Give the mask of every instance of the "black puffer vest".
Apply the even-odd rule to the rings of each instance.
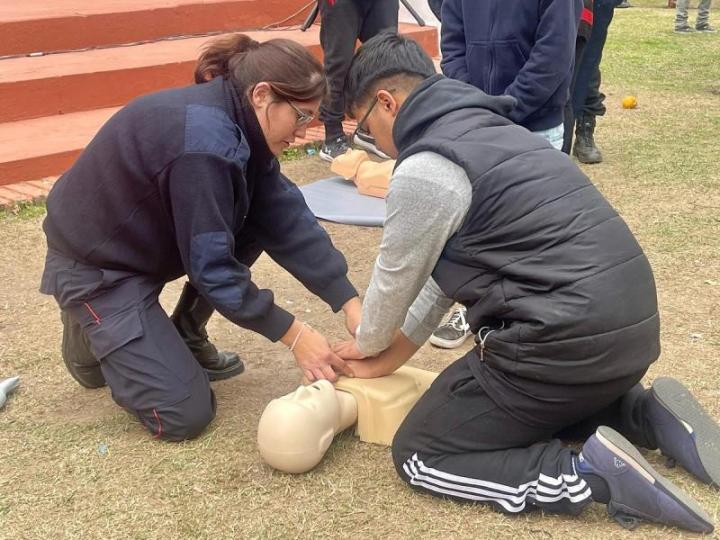
[[[445,294],[468,307],[468,321],[474,333],[479,331],[478,356],[487,366],[520,377],[558,384],[598,383],[640,372],[659,357],[659,321],[655,285],[649,262],[627,225],[578,167],[543,139],[501,116],[513,106],[513,98],[491,97],[466,84],[436,75],[415,89],[399,112],[393,135],[402,160],[421,151],[434,151],[464,168],[472,184],[472,200],[467,216],[457,233],[448,241],[432,275]]]

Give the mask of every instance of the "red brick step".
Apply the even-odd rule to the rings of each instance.
[[[254,28],[259,28],[284,19],[308,4],[308,0],[102,0],[91,2],[84,0],[3,0],[0,5],[0,56],[69,50],[136,42],[180,35]],[[304,13],[285,22],[285,26],[302,23]]]
[[[118,47],[35,57],[25,57],[0,60],[0,122],[8,122],[51,115],[69,113],[121,105],[137,96],[157,90],[191,83],[193,70],[202,46],[212,38],[202,37],[151,43],[127,47]],[[289,38],[300,42],[318,57],[322,55],[317,26],[304,33],[297,31],[250,31],[246,33],[261,41],[277,37]],[[432,56],[437,55],[437,32],[435,28],[423,28],[408,24],[400,24],[400,30],[420,42]]]

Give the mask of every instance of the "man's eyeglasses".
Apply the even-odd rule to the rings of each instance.
[[[354,140],[356,135],[360,134],[366,137],[370,136],[369,131],[364,126],[365,123],[373,109],[378,102],[378,96],[376,95],[372,102],[370,106],[362,118],[357,124],[357,126],[352,135],[350,141]]]
[[[296,126],[300,127],[305,126],[309,124],[314,120],[315,116],[307,113],[301,110],[296,106],[288,99],[285,99],[288,104],[293,108],[296,114]]]

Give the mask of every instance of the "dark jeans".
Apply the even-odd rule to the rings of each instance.
[[[320,12],[322,20],[320,32],[320,38],[324,56],[324,67],[329,85],[329,93],[320,109],[320,120],[325,124],[326,140],[336,139],[343,134],[342,121],[345,115],[344,83],[354,52],[357,39],[364,42],[381,32],[390,29],[396,32],[398,25],[399,0],[336,0],[332,2],[320,0]]]
[[[614,14],[614,8],[621,2],[618,0],[596,0],[593,9],[593,28],[579,65],[577,71],[575,86],[571,98],[576,117],[584,113],[596,116],[604,115],[605,109],[603,102],[605,97],[599,90],[601,78],[600,73],[600,66],[609,28]]]
[[[515,380],[506,387],[503,403],[496,402],[483,388],[483,381],[474,374],[470,364],[480,362],[475,351],[471,351],[444,370],[415,405],[396,433],[392,447],[394,464],[400,476],[413,487],[433,495],[465,501],[488,502],[502,512],[513,513],[539,508],[558,513],[577,514],[591,501],[590,490],[575,470],[572,450],[560,442],[559,438],[585,439],[601,424],[618,430],[636,445],[652,448],[657,444],[644,414],[649,392],[638,383],[645,371],[619,380],[593,384],[566,386]],[[518,403],[538,418],[536,422],[522,422],[512,410]],[[493,377],[488,368],[483,364],[486,377]]]

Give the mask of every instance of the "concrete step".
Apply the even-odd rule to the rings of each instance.
[[[45,199],[58,177],[54,176],[41,179],[0,184],[0,208],[10,208],[21,203],[41,201]],[[119,109],[114,108],[99,114],[93,118],[87,113],[77,113],[75,119],[71,120],[71,124],[81,127],[79,134],[85,137],[85,143],[89,140],[110,114]],[[305,137],[294,141],[293,147],[302,147],[306,145],[323,141],[325,133],[323,125],[316,125],[307,129]],[[80,151],[72,146],[84,145],[83,140],[79,137],[74,144],[69,144],[64,148],[56,143],[54,149],[59,160],[65,159],[62,154],[72,154]],[[356,127],[356,123],[352,121],[343,122],[345,133],[351,133]],[[39,131],[48,125],[37,124],[35,131]],[[0,125],[0,138],[4,135]],[[38,135],[38,133],[26,133],[26,135]],[[42,170],[39,166],[37,170]]]
[[[141,44],[33,57],[8,58],[0,61],[0,123],[121,105],[140,95],[165,88],[190,84],[195,64],[203,45],[219,36],[207,36]],[[316,56],[321,57],[322,53],[319,41],[319,28],[315,26],[303,33],[296,30],[256,31],[245,32],[259,41],[282,37],[296,40],[304,45]],[[423,28],[410,24],[400,24],[400,30],[420,42],[433,57],[437,55],[437,29],[430,27]]]
[[[109,108],[64,115],[59,115],[30,120],[0,124],[0,186],[60,174],[69,167],[98,130],[118,108]]]
[[[297,15],[284,22],[285,26],[301,23],[307,12],[301,9],[311,2],[307,0],[103,0],[96,2],[85,0],[6,0],[0,3],[0,56],[90,48],[151,40],[173,36],[264,27],[282,20],[299,11]]]

